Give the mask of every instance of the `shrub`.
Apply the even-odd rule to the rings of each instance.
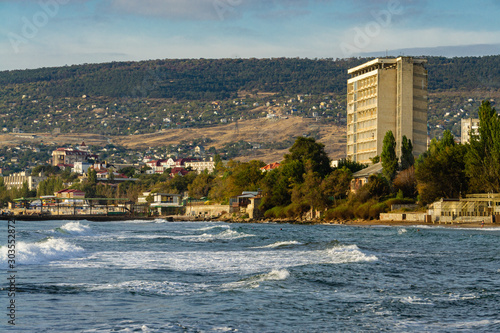
[[[326,218],[330,220],[337,219],[344,219],[346,220],[351,219],[355,216],[354,215],[351,208],[346,204],[343,204],[327,211],[326,214]]]
[[[283,212],[286,217],[291,218],[298,217],[309,211],[310,207],[308,204],[302,203],[293,203],[285,207]]]
[[[371,206],[369,210],[369,218],[372,219],[379,219],[380,217],[380,213],[382,213],[387,212],[389,208],[388,207],[384,202],[380,203],[377,203]]]
[[[278,206],[276,207],[274,207],[268,210],[264,213],[264,217],[269,218],[281,218],[285,217],[284,211],[284,207]]]

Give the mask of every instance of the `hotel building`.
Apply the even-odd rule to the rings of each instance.
[[[378,58],[348,70],[349,78],[347,88],[347,159],[361,163],[371,163],[370,158],[381,155],[384,137],[387,131],[392,130],[397,143],[396,152],[397,156],[401,156],[401,143],[404,135],[411,140],[415,157],[427,151],[427,111],[428,107],[427,94],[427,71],[424,66],[427,61],[423,59],[414,59],[410,57],[400,57],[396,59]]]

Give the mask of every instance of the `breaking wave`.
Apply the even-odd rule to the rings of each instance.
[[[59,260],[65,260],[81,256],[85,252],[83,248],[70,243],[62,239],[49,237],[39,242],[34,243],[16,242],[16,265],[37,265]],[[1,261],[0,265],[7,267],[8,254],[6,246],[0,248]]]

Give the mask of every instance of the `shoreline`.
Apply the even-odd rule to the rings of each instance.
[[[368,227],[373,226],[385,226],[389,227],[394,226],[420,226],[450,228],[500,228],[500,223],[486,223],[483,225],[479,222],[474,222],[460,223],[456,222],[452,223],[431,223],[408,221],[392,221],[370,220],[338,220],[326,221],[318,220],[304,221],[285,219],[243,219],[222,217],[216,218],[198,218],[186,216],[152,216],[146,217],[132,216],[80,215],[65,215],[45,216],[23,215],[0,215],[0,220],[8,221],[13,219],[20,221],[38,221],[61,220],[86,220],[94,222],[114,222],[130,220],[148,220],[163,219],[169,222],[199,222],[203,221],[210,222],[243,223],[266,223],[289,224],[316,225],[339,225]]]

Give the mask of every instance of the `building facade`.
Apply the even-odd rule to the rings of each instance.
[[[98,156],[93,155],[86,151],[83,151],[71,148],[58,148],[52,152],[52,165],[55,166],[63,165],[66,166],[73,166],[77,162],[85,162],[91,158],[95,158]]]
[[[404,135],[412,141],[414,156],[419,155],[427,150],[427,111],[428,107],[427,92],[427,71],[425,67],[426,60],[407,57],[400,57],[396,59],[378,58],[349,70],[350,78],[347,85],[347,159],[362,163],[371,163],[370,158],[381,155],[384,137],[387,131],[392,130],[397,144],[396,151],[397,156],[401,156],[401,143]]]
[[[479,134],[479,119],[468,118],[466,119],[461,119],[461,142],[462,144],[469,143],[470,141],[470,135],[471,133],[475,134]]]
[[[21,172],[19,173],[13,174],[4,178],[4,183],[7,189],[11,189],[15,188],[19,189],[22,188],[24,183],[27,183],[28,187],[30,191],[36,190],[41,182],[48,178],[44,176],[32,176],[25,172]]]

